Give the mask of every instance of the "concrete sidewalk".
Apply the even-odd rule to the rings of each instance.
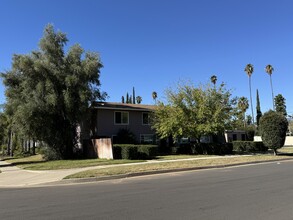
[[[250,156],[248,155],[241,155],[243,156],[238,155],[234,156],[235,155],[229,156],[218,156],[210,157],[194,158],[171,160],[161,160],[163,161],[156,160],[152,160],[145,162],[124,164],[108,165],[96,166],[80,168],[69,169],[57,170],[35,171],[31,170],[25,170],[17,167],[10,164],[5,161],[0,161],[0,171],[1,169],[0,178],[0,188],[15,187],[25,187],[46,185],[51,183],[53,184],[62,181],[66,176],[87,170],[100,169],[108,167],[127,166],[132,166],[144,164],[149,163],[161,163],[179,161],[201,160],[208,159],[216,159],[237,157]]]
[[[75,173],[80,171],[77,169],[59,170],[41,171],[37,171],[27,170],[21,169],[15,166],[13,166],[8,163],[4,161],[0,161],[0,169],[2,173],[0,173],[0,187],[21,187],[30,186],[48,183],[62,180],[65,176]]]

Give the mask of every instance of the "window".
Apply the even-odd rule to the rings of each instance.
[[[149,113],[144,112],[143,114],[142,112],[142,124],[145,125],[149,125],[150,123],[150,117]]]
[[[233,134],[233,141],[236,141],[237,139],[237,134]]]
[[[141,134],[140,136],[140,140],[141,144],[155,144],[156,142],[156,136],[152,134]]]
[[[115,124],[119,124],[124,125],[129,123],[129,113],[127,112],[115,112],[115,115],[114,120]]]
[[[244,141],[246,140],[246,135],[245,134],[241,134],[241,138],[243,142]]]

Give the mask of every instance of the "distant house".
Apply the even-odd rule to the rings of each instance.
[[[226,130],[225,132],[225,136],[226,142],[241,141],[245,141],[246,139],[246,132],[242,130]]]
[[[133,133],[138,143],[152,143],[156,140],[155,131],[151,128],[150,121],[150,114],[156,107],[152,105],[131,104],[108,102],[96,102],[92,105],[91,114],[91,119],[89,120],[90,124],[85,127],[90,127],[83,134],[83,139],[97,138],[102,137],[106,137],[111,138],[113,143],[117,142],[116,141],[117,133],[122,129],[126,129]]]

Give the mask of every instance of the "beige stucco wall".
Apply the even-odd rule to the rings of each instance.
[[[285,145],[286,146],[288,146],[293,145],[293,136],[286,136]],[[254,141],[262,141],[261,136],[255,136],[254,139]]]

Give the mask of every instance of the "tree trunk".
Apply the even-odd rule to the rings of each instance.
[[[24,154],[25,150],[25,140],[23,139],[21,140],[22,146],[22,151]]]
[[[274,149],[274,156],[277,156],[277,149]]]
[[[31,140],[29,138],[28,143],[28,153],[30,153],[31,145]]]
[[[11,138],[11,134],[10,136],[11,132],[10,130],[8,133],[7,149],[7,155],[9,156],[11,151],[10,146]]]
[[[25,140],[25,145],[24,143],[25,152],[24,150],[25,154],[27,151],[27,147],[28,149],[27,145],[27,143],[28,145],[27,140]]]
[[[273,89],[272,81],[271,74],[270,75],[270,82],[271,86],[272,98],[273,106],[273,110],[275,110],[274,96]]]
[[[33,140],[32,153],[33,155],[37,154],[35,152],[35,141]]]
[[[10,155],[12,158],[14,154],[13,150],[14,152],[13,145],[13,134],[14,133],[10,132]]]
[[[254,125],[254,119],[253,104],[252,100],[251,87],[251,78],[249,75],[249,81],[250,95],[251,108],[252,116],[252,122]]]

